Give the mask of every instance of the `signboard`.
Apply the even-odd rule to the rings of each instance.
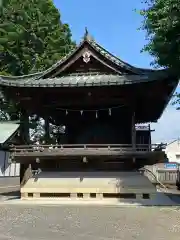
[[[166,169],[177,169],[178,167],[179,166],[175,163],[165,163],[164,166]]]
[[[149,126],[145,125],[136,125],[135,127],[136,131],[140,130],[141,131],[145,131],[149,130]]]

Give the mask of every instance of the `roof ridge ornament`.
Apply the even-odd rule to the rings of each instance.
[[[85,31],[83,39],[85,40],[83,41],[92,41],[93,39],[90,35],[87,27],[85,27]]]

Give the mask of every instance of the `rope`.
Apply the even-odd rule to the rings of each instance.
[[[150,170],[144,167],[140,169],[143,170],[146,172],[150,173],[153,177],[157,183],[159,183],[160,186],[165,189],[166,193],[168,190],[168,188],[160,181],[159,180],[155,174]]]
[[[85,112],[95,112],[109,110],[121,108],[126,106],[128,105],[121,105],[117,106],[114,106],[105,108],[95,109],[74,109],[60,108],[58,107],[55,109],[63,111],[67,112],[65,111],[69,112],[67,111],[72,112],[82,112],[80,111]],[[53,107],[51,106],[45,106],[48,107]]]

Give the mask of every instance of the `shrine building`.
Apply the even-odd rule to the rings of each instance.
[[[20,125],[21,145],[15,145],[11,147],[13,161],[21,164],[21,185],[23,189],[26,184],[34,178],[33,171],[40,169],[41,173],[36,173],[36,178],[43,179],[50,187],[37,192],[37,188],[31,186],[28,191],[22,191],[22,196],[27,195],[31,197],[38,194],[42,196],[70,194],[97,194],[104,191],[97,190],[86,190],[71,190],[80,189],[80,185],[72,186],[67,189],[60,184],[58,188],[48,181],[52,181],[53,177],[60,180],[63,175],[66,179],[66,173],[71,174],[77,179],[80,173],[85,175],[91,172],[95,173],[97,178],[103,174],[136,171],[145,165],[164,161],[164,153],[159,145],[152,144],[150,123],[158,121],[171,98],[178,84],[178,77],[167,69],[161,70],[152,70],[135,67],[123,61],[109,52],[100,45],[86,32],[80,44],[71,52],[52,66],[44,71],[24,76],[0,76],[0,86],[3,93],[9,101],[16,103],[21,113]],[[39,145],[37,149],[31,142],[29,135],[29,116],[37,115],[45,120],[45,142]],[[52,146],[49,123],[59,126],[65,126],[65,132],[60,134]]]

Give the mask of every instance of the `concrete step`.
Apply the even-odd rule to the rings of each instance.
[[[25,185],[21,189],[21,198],[47,197],[54,197],[61,198],[65,197],[76,198],[96,198],[100,199],[105,198],[147,198],[149,194],[152,196],[156,193],[156,189],[153,185],[148,179],[148,178],[142,175],[138,172],[41,172],[41,173],[29,179]]]

